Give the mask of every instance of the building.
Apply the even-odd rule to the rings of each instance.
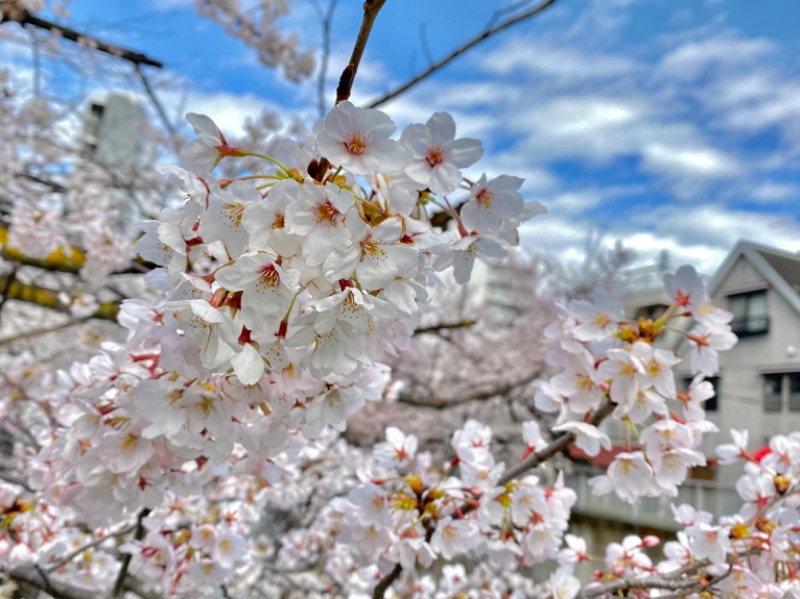
[[[145,144],[143,129],[146,122],[145,111],[137,97],[127,93],[116,91],[103,98],[99,97],[91,98],[84,111],[81,141],[81,154],[106,166],[134,170],[142,167]]]
[[[127,227],[141,219],[143,211],[151,209],[146,196],[139,191],[140,173],[152,167],[150,163],[154,157],[154,145],[148,142],[146,134],[147,124],[146,112],[140,101],[134,94],[114,90],[105,97],[93,97],[85,107],[79,141],[79,158],[76,164],[74,176],[101,181],[104,187],[111,187],[111,193],[100,194],[94,208],[117,213],[118,225]]]
[[[718,375],[710,379],[718,395],[706,403],[707,417],[719,427],[721,433],[707,436],[702,451],[713,458],[715,445],[730,441],[729,429],[748,429],[752,451],[762,446],[774,435],[800,430],[800,255],[746,241],[739,241],[708,282],[709,292],[715,304],[734,313],[731,325],[740,340],[734,348],[721,354]],[[569,482],[578,493],[577,514],[635,526],[647,526],[664,530],[678,529],[672,518],[670,504],[688,503],[719,515],[735,512],[742,503],[733,487],[741,472],[740,466],[696,468],[677,498],[661,497],[642,499],[631,507],[613,496],[593,497],[586,481],[598,471],[585,465],[577,467]],[[629,317],[654,317],[665,310],[670,300],[659,286],[642,286],[625,295]],[[665,342],[683,356],[689,349],[681,335],[675,334]],[[625,428],[612,426],[607,431],[617,445],[624,440]],[[679,365],[675,371],[685,385],[690,381],[690,372]],[[686,319],[679,327],[687,328],[692,324]]]

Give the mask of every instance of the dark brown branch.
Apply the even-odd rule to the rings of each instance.
[[[0,292],[0,313],[1,313],[6,303],[10,297],[10,293],[11,287],[16,281],[17,268],[15,266],[6,278],[4,285],[2,287],[2,292]]]
[[[422,399],[407,395],[401,395],[397,398],[397,402],[418,407],[425,407],[440,410],[456,407],[474,401],[484,401],[491,398],[501,396],[506,396],[518,389],[523,388],[540,376],[542,370],[538,370],[520,380],[501,386],[479,391],[472,394],[449,400],[432,398]]]
[[[373,599],[384,599],[385,593],[391,584],[399,577],[402,572],[402,566],[398,563],[390,573],[380,580],[373,591]]]
[[[350,61],[341,74],[337,90],[336,104],[349,99],[356,74],[364,52],[369,37],[375,21],[379,12],[387,0],[365,0],[363,7],[364,12],[361,25],[357,36],[351,56]]]
[[[0,5],[1,12],[0,23],[7,22],[17,22],[24,27],[29,26],[55,32],[65,39],[81,44],[89,43],[93,49],[128,61],[138,65],[146,65],[158,68],[163,68],[163,63],[140,53],[100,41],[88,35],[67,27],[39,18],[17,4],[16,0],[1,0]]]
[[[550,459],[557,454],[567,449],[576,437],[576,433],[570,432],[568,433],[563,433],[541,450],[532,454],[515,466],[504,472],[496,484],[502,486],[526,472],[536,467]],[[608,416],[613,412],[615,405],[610,399],[607,399],[594,413],[589,422],[592,425],[597,426]]]
[[[132,557],[131,553],[125,553],[121,560],[121,567],[114,585],[112,597],[121,597],[125,590],[125,580],[127,576],[128,570]],[[143,521],[149,514],[151,510],[146,507],[139,512],[135,526],[134,539],[138,541],[144,538],[145,532]]]
[[[492,36],[512,26],[541,13],[558,1],[556,0],[545,0],[530,9],[512,17],[507,18],[501,22],[486,29],[460,46],[438,61],[432,64],[427,68],[406,82],[368,104],[367,107],[374,108],[405,92],[471,49]]]
[[[449,323],[440,323],[440,324],[416,328],[414,334],[420,334],[431,333],[438,334],[440,331],[445,330],[456,329],[470,327],[476,324],[476,321],[472,320],[464,320],[459,322]]]
[[[18,178],[23,178],[50,188],[55,192],[59,192],[62,193],[67,191],[67,188],[59,182],[43,178],[35,174],[27,172],[14,173],[14,176]]]

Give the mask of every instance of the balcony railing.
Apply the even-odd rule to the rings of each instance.
[[[682,527],[675,521],[670,504],[679,505],[687,503],[698,509],[708,511],[717,516],[735,513],[742,506],[742,501],[732,486],[723,485],[715,481],[697,480],[689,479],[681,486],[677,497],[662,496],[641,498],[632,505],[618,499],[614,493],[601,496],[594,496],[587,480],[603,472],[594,469],[578,467],[574,472],[566,477],[566,484],[577,492],[577,501],[573,509],[574,513],[600,519],[645,526],[666,530],[677,530]]]
[[[732,331],[739,336],[746,336],[767,334],[769,332],[770,318],[768,315],[760,315],[758,316],[746,316],[734,318],[731,322]]]

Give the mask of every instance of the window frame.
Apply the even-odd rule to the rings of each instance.
[[[768,334],[770,329],[770,319],[767,289],[760,289],[751,291],[731,294],[727,296],[728,309],[735,314],[730,324],[733,332],[740,337],[763,335]],[[744,301],[742,315],[738,316],[733,303]],[[763,310],[755,314],[755,310],[758,305],[763,306]]]

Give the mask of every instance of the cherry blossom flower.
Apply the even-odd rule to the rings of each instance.
[[[428,187],[436,194],[446,195],[452,192],[460,185],[462,178],[460,169],[470,166],[480,159],[483,153],[482,146],[478,140],[467,138],[455,139],[456,126],[452,116],[445,112],[437,112],[424,124],[411,124],[402,132],[401,143],[410,151],[412,158],[411,162],[404,171],[417,182]]]
[[[386,114],[378,110],[358,108],[348,101],[343,101],[333,108],[325,120],[324,129],[317,135],[317,147],[320,153],[333,163],[340,165],[356,175],[366,175],[372,172],[397,169],[405,162],[406,152],[398,142],[388,139],[397,127]]]

